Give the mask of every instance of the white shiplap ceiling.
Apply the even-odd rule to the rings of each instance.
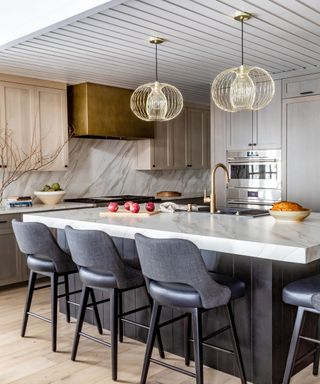
[[[213,78],[222,70],[240,64],[240,24],[230,17],[239,9],[251,13],[255,16],[245,24],[245,63],[265,68],[277,77],[300,70],[320,70],[320,0],[132,0],[111,2],[97,13],[43,32],[0,49],[0,72],[67,82],[73,84],[87,81],[129,88],[134,88],[140,84],[154,80],[154,47],[147,43],[148,36],[160,36],[169,40],[159,48],[159,71],[160,81],[172,83],[180,89],[186,100],[198,102],[208,102],[210,86]]]

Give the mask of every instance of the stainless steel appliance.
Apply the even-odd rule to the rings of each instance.
[[[275,202],[281,200],[281,150],[250,150],[246,151],[227,151],[227,157],[228,169],[230,176],[230,180],[227,192],[227,202],[229,206],[242,205],[250,207],[257,206],[270,206]]]
[[[107,206],[106,205],[111,202],[116,202],[120,205],[124,204],[127,201],[133,201],[142,204],[150,201],[155,202],[161,202],[161,200],[157,199],[153,196],[128,195],[118,195],[114,196],[91,197],[77,198],[73,198],[65,199],[65,201],[70,202],[79,202],[93,204],[97,207]]]

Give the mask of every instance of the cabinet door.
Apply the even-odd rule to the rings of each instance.
[[[166,169],[172,166],[171,162],[170,145],[169,146],[170,138],[170,131],[168,123],[164,122],[160,122],[155,125],[155,136],[153,141],[154,149],[153,148],[154,163],[152,166],[153,169]]]
[[[37,116],[38,120],[40,135],[40,141],[43,167],[42,170],[49,170],[53,171],[60,170],[65,170],[68,166],[68,135],[66,99],[66,90],[61,90],[48,88],[38,87],[36,91]]]
[[[182,169],[187,167],[187,112],[185,108],[179,115],[179,116],[172,120],[167,123],[171,132],[170,137],[171,142],[170,144],[170,152],[172,160],[171,161],[173,168]]]
[[[7,167],[10,169],[16,168],[17,164],[28,158],[33,161],[40,162],[39,134],[35,116],[34,95],[34,87],[20,84],[2,82],[1,85],[2,114],[5,128],[2,133],[6,138],[7,142],[6,147],[6,153],[1,154],[3,166]],[[33,152],[36,158],[31,157]]]
[[[188,119],[187,123],[188,127],[187,132],[187,166],[197,169],[198,168],[206,168],[210,167],[209,152],[210,154],[210,126],[209,111],[198,108],[188,108]]]
[[[275,81],[275,94],[271,102],[264,108],[254,113],[255,113],[255,122],[253,132],[253,143],[255,148],[260,149],[281,149],[281,111],[282,107],[281,90],[281,81]]]
[[[320,94],[320,78],[319,74],[312,74],[310,75],[302,76],[298,77],[294,77],[282,80],[283,84],[283,98],[287,98]]]
[[[0,255],[0,261],[1,265],[0,272],[0,286],[16,283],[21,281],[26,280],[26,256],[21,254],[18,249],[15,238],[13,232],[11,223],[12,219],[21,219],[21,215],[7,214],[9,215],[1,215],[0,220],[0,246],[1,250]]]
[[[232,150],[252,149],[253,139],[253,113],[250,111],[240,111],[242,112],[229,113],[228,116],[229,122],[228,120],[227,143],[227,149]]]
[[[284,104],[284,119],[286,131],[286,160],[287,176],[286,180],[287,200],[295,201],[302,205],[315,211],[320,211],[320,153],[319,149],[320,137],[320,97],[316,97],[302,98],[286,100]]]

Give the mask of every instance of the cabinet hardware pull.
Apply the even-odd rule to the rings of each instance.
[[[7,165],[2,166],[5,168],[7,168]]]
[[[248,146],[252,146],[252,143],[249,143]]]
[[[152,167],[155,167],[155,164],[153,164]]]
[[[0,224],[4,224],[8,222],[7,220],[2,220],[1,219]]]
[[[256,146],[257,144],[256,143],[252,143],[252,146]]]
[[[300,96],[301,95],[311,94],[315,92],[313,91],[303,91],[305,92],[300,92]]]
[[[67,165],[63,166],[66,168],[69,166]]]

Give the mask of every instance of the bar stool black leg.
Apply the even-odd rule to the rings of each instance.
[[[91,300],[93,304],[93,309],[96,322],[97,330],[98,328],[98,333],[102,335],[103,334],[103,330],[102,327],[99,313],[97,303],[96,305],[96,300],[95,296],[94,291],[93,289],[90,289],[90,292]]]
[[[65,296],[66,314],[66,320],[69,324],[70,322],[70,311],[69,294],[69,277],[67,273],[66,275],[64,275],[65,294],[67,296]]]
[[[192,324],[194,344],[194,357],[196,373],[196,384],[203,384],[203,359],[202,336],[202,314],[200,309],[194,308],[192,311]]]
[[[146,349],[143,366],[141,377],[140,384],[145,384],[146,382],[147,377],[150,364],[150,361],[155,340],[157,334],[158,326],[159,321],[162,307],[156,302],[154,302],[152,310],[150,325],[147,341]]]
[[[110,320],[111,342],[111,349],[112,369],[112,380],[117,380],[117,362],[118,340],[118,289],[112,289],[111,293],[110,302]]]
[[[21,337],[24,337],[25,335],[28,319],[29,316],[28,313],[30,311],[33,294],[37,275],[38,274],[30,270],[28,285],[27,294],[24,311],[23,318],[21,334]]]
[[[184,345],[185,361],[185,365],[188,366],[190,365],[190,340],[189,342],[191,331],[191,314],[188,313],[186,317],[184,319]]]
[[[75,333],[72,350],[71,359],[73,361],[75,361],[77,353],[79,342],[80,337],[80,333],[82,329],[83,324],[86,311],[87,304],[89,295],[89,288],[88,288],[84,285],[83,285],[81,298],[80,305],[77,322]]]
[[[303,307],[298,307],[295,323],[293,332],[290,345],[287,361],[284,375],[283,384],[289,384],[290,382],[295,361],[299,343],[299,339],[300,333],[303,327],[305,311],[304,311]]]
[[[161,336],[160,329],[157,329],[156,339],[157,339],[158,350],[160,358],[165,358],[165,355],[162,340]],[[153,306],[153,300],[147,291],[147,296],[150,307],[151,312],[152,312]]]
[[[118,303],[119,307],[118,322],[119,338],[119,342],[122,343],[123,341],[124,326],[121,315],[122,315],[123,311],[123,294],[121,290],[119,290],[118,295]]]
[[[314,356],[313,371],[313,375],[316,376],[318,375],[319,371],[320,350],[320,344],[317,344],[316,346],[316,350]],[[320,337],[320,316],[318,316],[317,334],[317,338],[319,341]]]
[[[58,277],[54,272],[51,276],[51,312],[52,340],[52,351],[56,352],[57,342],[57,318],[58,290]]]
[[[241,356],[239,345],[239,343],[237,335],[233,316],[231,305],[229,302],[226,307],[226,312],[228,321],[230,325],[231,336],[235,355],[236,362],[238,367],[241,381],[242,384],[246,384],[246,380],[243,363]]]

